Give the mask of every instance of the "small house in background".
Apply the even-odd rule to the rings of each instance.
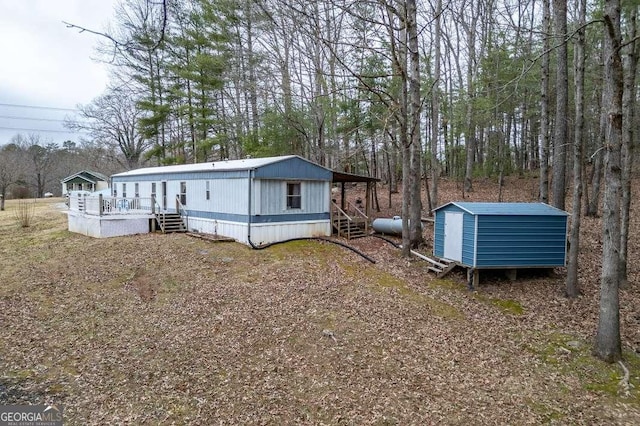
[[[62,195],[68,194],[72,191],[86,191],[93,192],[109,188],[108,177],[100,173],[84,170],[83,170],[61,180],[62,188]]]
[[[471,202],[451,202],[435,209],[434,246],[434,255],[474,270],[487,269],[551,268],[565,266],[566,262],[568,213],[543,203],[493,203]]]

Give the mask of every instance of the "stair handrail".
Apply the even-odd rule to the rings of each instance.
[[[185,206],[181,203],[180,199],[180,195],[176,195],[176,207],[177,213],[186,218],[186,228],[188,231],[189,227],[188,223],[189,217],[188,212]]]
[[[343,210],[339,207],[336,203],[332,202],[333,205],[336,210],[341,214],[345,216],[348,220],[352,221],[353,219]]]
[[[357,207],[358,206],[349,201],[348,204],[351,208],[355,211],[356,215],[361,217],[364,219],[365,227],[365,233],[368,233],[368,229],[369,217]]]
[[[167,213],[163,210],[162,210],[160,205],[155,197],[151,197],[154,203],[154,209],[155,209],[157,213],[156,214],[162,216],[162,220],[157,221],[160,225],[161,230],[164,235],[165,231],[165,222],[166,218],[165,213]]]
[[[349,221],[347,222],[352,222],[353,220],[349,215],[334,202],[332,202],[334,208],[337,212],[338,222],[338,236],[342,236],[341,226],[342,222],[342,218],[343,216]],[[350,233],[351,229],[349,226],[347,229],[347,239],[350,239]]]

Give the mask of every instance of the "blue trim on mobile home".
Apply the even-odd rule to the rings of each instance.
[[[159,172],[142,175],[121,176],[113,175],[113,181],[118,183],[160,181],[166,180],[177,181],[187,181],[200,179],[205,180],[232,179],[247,179],[247,171],[222,171],[218,172],[214,171],[194,171],[190,172],[179,172],[163,173]]]
[[[434,244],[434,255],[443,258],[446,237],[445,232],[445,217],[447,212],[463,213],[462,248],[462,265],[474,268],[520,268],[531,267],[536,268],[559,267],[566,265],[567,233],[567,213],[542,203],[488,203],[452,202],[435,209]]]
[[[327,213],[307,213],[272,215],[251,215],[251,224],[260,223],[296,222],[310,221],[330,220],[330,213],[326,212]],[[248,215],[225,213],[206,211],[187,210],[190,217],[200,218],[204,219],[225,221],[243,223],[247,223]]]

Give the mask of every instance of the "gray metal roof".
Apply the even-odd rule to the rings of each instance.
[[[559,216],[568,216],[568,213],[544,203],[532,203],[520,202],[510,203],[480,202],[451,202],[434,209],[438,210],[450,205],[454,205],[464,210],[473,215],[536,215]]]
[[[330,173],[326,179],[330,179],[334,182],[375,182],[380,180],[372,177],[334,171],[296,155],[234,160],[189,164],[151,167],[142,168],[116,174],[111,176],[120,180],[140,176],[171,174],[180,174],[197,172],[235,172],[260,169],[269,177],[282,177],[294,174],[299,177],[303,175],[300,171],[299,167],[311,170],[308,166],[315,166],[316,173],[305,176],[309,178],[318,178]],[[255,176],[265,178],[263,174]],[[278,166],[274,166],[278,163],[285,163]],[[264,166],[273,166],[277,168],[269,167]]]
[[[259,158],[253,158],[202,163],[174,165],[142,168],[116,174],[111,177],[120,177],[135,176],[151,174],[178,173],[209,171],[227,171],[250,170],[296,157],[298,157],[294,155]]]

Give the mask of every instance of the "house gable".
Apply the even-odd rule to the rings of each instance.
[[[108,182],[108,178],[100,173],[83,170],[83,171],[76,173],[65,178],[60,181],[64,184],[71,183],[90,183],[95,184],[100,181]]]

